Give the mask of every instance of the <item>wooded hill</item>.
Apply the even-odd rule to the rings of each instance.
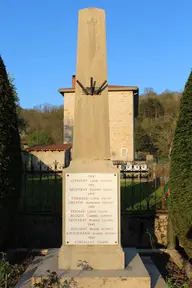
[[[47,104],[37,106],[32,109],[21,109],[20,113],[21,117],[25,120],[26,128],[22,131],[21,135],[22,143],[27,142],[30,146],[38,144],[63,143],[63,106],[54,106]]]
[[[182,93],[180,92],[174,92],[166,91],[160,94],[155,93],[152,88],[146,88],[144,94],[139,97],[139,115],[136,121],[136,133],[135,137],[136,145],[136,150],[156,154],[160,157],[169,157],[171,151],[174,132],[179,110],[180,100]],[[21,134],[22,142],[28,142],[29,145],[56,143],[63,143],[63,106],[54,106],[47,104],[43,105],[37,106],[32,109],[21,109],[20,116],[26,121],[26,129]]]
[[[158,157],[170,157],[172,146],[173,138],[177,120],[179,113],[180,101],[182,94],[181,92],[172,92],[166,91],[158,95],[151,89],[146,89],[145,94],[140,96],[139,105],[139,115],[136,121],[136,133],[135,137],[136,145],[136,150],[149,152],[153,154],[157,154]]]

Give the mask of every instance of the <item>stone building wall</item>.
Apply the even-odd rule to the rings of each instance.
[[[65,151],[31,151],[32,159],[32,161],[33,165],[38,167],[39,162],[41,161],[41,162],[44,167],[45,165],[45,170],[47,166],[48,167],[50,168],[54,168],[54,166],[55,160],[58,164],[58,167],[63,167],[65,166]],[[61,169],[63,168],[59,168]]]
[[[134,145],[134,106],[133,91],[109,91],[109,117],[110,133],[111,155],[111,160],[124,160],[133,161],[135,152]],[[64,96],[64,144],[71,144],[73,136],[74,111],[75,99],[75,93],[65,93]]]
[[[61,170],[65,167],[68,167],[70,163],[71,157],[71,148],[64,150],[35,150],[28,148],[32,151],[27,151],[24,153],[22,153],[23,164],[26,165],[31,163],[33,165],[33,169],[37,170],[41,169],[42,170],[47,170],[48,168],[52,170]]]

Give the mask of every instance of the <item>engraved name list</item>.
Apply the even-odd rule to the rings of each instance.
[[[66,188],[65,203],[66,207],[65,230],[65,245],[111,245],[118,244],[118,202],[117,191],[117,174],[109,173],[71,173],[66,175]]]

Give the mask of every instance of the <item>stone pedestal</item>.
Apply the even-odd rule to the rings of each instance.
[[[63,244],[59,251],[58,264],[59,269],[63,269],[82,270],[82,265],[79,263],[86,263],[91,269],[102,270],[108,270],[125,269],[125,264],[124,253],[121,247],[120,242],[120,177],[119,170],[114,167],[111,161],[107,160],[83,160],[74,160],[71,164],[69,168],[65,169],[63,176],[63,215],[62,240]],[[68,194],[70,198],[70,194],[66,193],[66,179],[67,175],[79,175],[79,173],[85,174],[94,175],[99,178],[104,175],[116,178],[115,182],[117,186],[115,191],[116,195],[115,199],[110,198],[113,196],[105,197],[111,202],[115,200],[115,203],[107,204],[95,204],[102,209],[95,207],[94,202],[98,203],[102,199],[93,200],[92,202],[93,206],[91,215],[86,214],[88,212],[84,212],[87,216],[87,221],[92,220],[91,216],[94,218],[99,210],[104,209],[105,213],[100,212],[101,217],[104,216],[103,219],[107,219],[107,209],[109,209],[109,205],[113,205],[111,212],[115,214],[108,217],[110,221],[114,221],[115,223],[109,226],[105,225],[104,229],[109,227],[109,233],[116,234],[114,239],[110,235],[106,236],[105,230],[101,230],[98,225],[93,222],[94,226],[85,227],[86,231],[88,232],[94,229],[100,229],[96,231],[103,234],[99,239],[110,241],[104,245],[98,245],[96,241],[98,237],[92,237],[94,244],[73,245],[67,244],[66,235],[66,216],[69,211],[66,211],[66,203],[71,200],[66,198]],[[93,182],[91,190],[93,194],[89,199],[98,195],[98,185]],[[81,198],[86,192],[77,192],[77,200]],[[79,208],[83,209],[90,206],[85,206],[85,199],[83,204],[79,204]],[[86,242],[89,238],[86,234],[82,239]],[[107,196],[113,191],[101,191],[102,193],[106,193]],[[88,183],[81,187],[87,187],[88,190],[90,185]],[[74,239],[78,238],[78,236],[73,235]],[[91,226],[91,222],[87,224]],[[109,183],[107,186],[110,189]],[[82,218],[77,220],[83,220]],[[97,181],[98,179],[92,180]],[[105,181],[105,176],[103,178]]]
[[[52,250],[51,249],[38,266],[32,277],[32,284],[39,283],[42,279],[42,277],[46,277],[47,273],[47,270],[54,271],[61,277],[61,282],[65,283],[66,287],[87,288],[97,288],[101,287],[120,288],[151,288],[151,282],[150,277],[141,259],[137,253],[136,249],[132,248],[131,249],[127,249],[125,258],[127,269],[105,270],[88,270],[84,269],[78,270],[58,269],[57,265],[58,257],[57,249]],[[105,254],[102,258],[105,262]],[[152,286],[155,287],[166,287],[162,285],[163,286]],[[21,284],[20,288],[24,288]],[[93,259],[93,257],[90,258]]]
[[[128,288],[151,288],[149,287],[158,288],[162,288],[167,287],[165,282],[157,269],[150,258],[151,257],[144,257],[140,258],[135,248],[124,248],[125,258],[125,265],[127,268],[123,270],[91,270],[93,271],[85,270],[62,270],[58,269],[58,249],[49,249],[48,253],[44,256],[39,257],[35,257],[32,263],[27,269],[17,284],[15,288],[30,288],[33,284],[41,282],[43,278],[47,278],[47,270],[55,271],[60,278],[62,283],[65,282],[65,287],[86,288],[91,288],[89,287],[97,288],[101,287],[112,288]]]
[[[117,246],[81,246],[83,247],[77,246],[62,246],[59,251],[58,266],[61,269],[78,270],[82,270],[84,267],[90,271],[93,270],[119,270],[124,269],[125,265],[124,264],[124,254],[121,247],[119,245]]]

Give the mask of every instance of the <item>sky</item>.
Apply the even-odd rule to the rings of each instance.
[[[191,16],[192,6],[192,0],[136,0],[132,1],[124,0],[74,0],[70,1],[64,0],[0,0],[0,9],[1,13],[0,22],[1,31],[0,38],[0,52],[8,72],[12,73],[15,79],[15,83],[20,100],[20,105],[24,108],[31,108],[35,106],[44,104],[63,105],[63,97],[58,93],[58,89],[71,87],[71,78],[76,69],[77,28],[78,20],[78,10],[89,7],[96,7],[106,10],[108,84],[116,85],[138,86],[141,94],[145,88],[153,88],[155,92],[160,93],[167,89],[171,91],[182,91],[192,67],[192,20]]]

